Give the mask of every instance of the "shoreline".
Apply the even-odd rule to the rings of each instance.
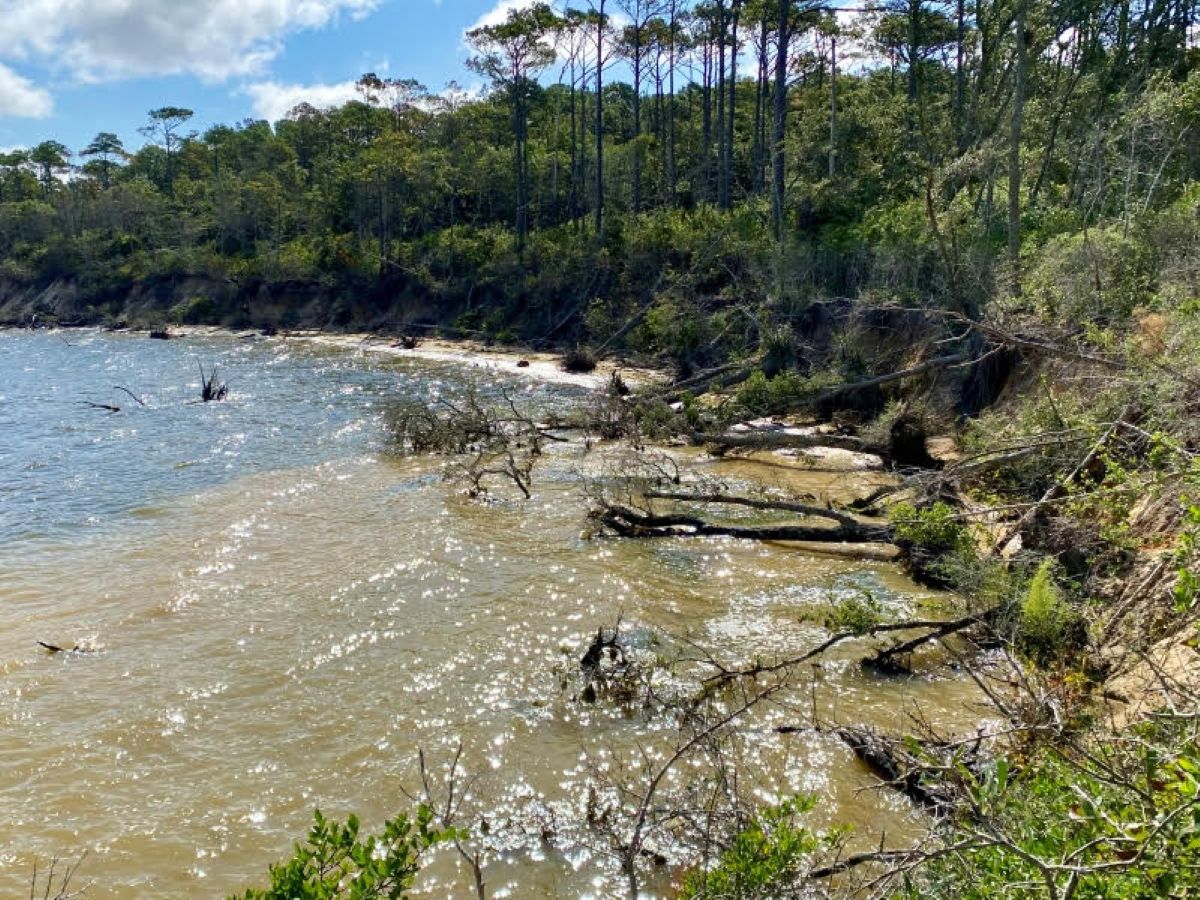
[[[561,368],[562,354],[504,345],[487,345],[482,342],[468,339],[422,339],[415,348],[404,348],[397,336],[383,336],[368,332],[337,333],[318,330],[290,330],[268,335],[257,329],[232,329],[224,326],[176,325],[167,329],[172,338],[223,337],[235,340],[259,339],[302,342],[364,353],[458,364],[499,374],[593,390],[603,389],[616,372],[631,388],[668,383],[671,377],[667,370],[616,358],[598,359],[595,370],[589,373],[568,372]],[[43,329],[30,329],[13,326],[0,327],[0,331],[53,333],[87,331],[148,337],[149,330],[137,328],[111,329],[93,325],[74,327],[57,325]]]

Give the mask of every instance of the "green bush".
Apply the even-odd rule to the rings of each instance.
[[[960,589],[970,582],[973,574],[980,564],[971,530],[959,520],[953,508],[940,501],[920,509],[906,503],[898,504],[890,510],[896,543],[906,550],[909,570],[915,579],[934,586]]]
[[[833,631],[850,631],[858,635],[865,635],[883,622],[883,608],[881,603],[870,591],[863,589],[860,594],[841,601],[831,609],[825,619],[826,627]]]
[[[296,843],[291,859],[269,867],[271,885],[265,889],[250,889],[235,900],[390,900],[405,897],[420,868],[422,854],[437,844],[463,835],[452,829],[439,829],[433,826],[434,813],[427,805],[420,805],[413,820],[404,814],[385,823],[382,835],[361,837],[359,820],[352,814],[344,824],[325,818],[318,809],[305,844]]]
[[[972,820],[946,823],[945,845],[966,841],[971,850],[943,855],[918,869],[894,895],[911,900],[996,900],[1002,898],[1072,897],[1076,900],[1149,900],[1153,898],[1186,898],[1200,896],[1200,750],[1190,716],[1137,726],[1088,745],[1086,754],[1045,747],[1015,773],[1002,761],[971,785]]]
[[[755,370],[739,388],[736,397],[737,403],[746,413],[754,415],[768,415],[785,413],[800,408],[819,392],[840,382],[840,378],[834,373],[823,373],[809,378],[792,371],[784,371],[770,379],[760,370]]]
[[[1081,620],[1076,612],[1065,599],[1054,578],[1054,560],[1046,559],[1041,564],[1031,580],[1021,604],[1019,619],[1018,637],[1023,648],[1038,664],[1046,665],[1080,643]]]
[[[810,797],[785,802],[763,811],[750,827],[738,834],[729,848],[724,852],[715,868],[707,872],[696,872],[689,876],[681,896],[682,900],[749,900],[801,896],[803,888],[800,882],[807,858],[820,847],[822,842],[810,832],[797,824],[797,817],[812,810],[815,804]]]
[[[918,509],[906,503],[893,507],[890,513],[897,541],[903,544],[919,548],[933,554],[942,555],[973,549],[973,542],[968,528],[958,520],[954,509],[947,504],[939,501],[927,507]]]

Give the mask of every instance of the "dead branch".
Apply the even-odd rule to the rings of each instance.
[[[864,659],[862,663],[864,667],[883,674],[907,674],[911,669],[905,658],[922,646],[960,632],[977,625],[993,621],[1003,608],[998,606],[989,610],[938,624],[922,623],[913,627],[922,627],[930,629],[923,634],[889,648],[879,650],[875,656]]]
[[[809,406],[818,406],[846,394],[885,385],[940,369],[969,362],[972,358],[966,352],[934,358],[912,367],[861,381],[839,386],[820,392],[809,401]]]
[[[215,367],[210,376],[206,376],[202,364],[198,363],[200,371],[201,383],[201,399],[204,403],[224,401],[228,394],[228,385],[217,381],[217,372]]]
[[[964,765],[969,769],[979,769],[979,749],[982,737],[971,746],[948,748],[939,742],[885,736],[870,728],[840,727],[832,732],[848,746],[862,763],[888,785],[920,805],[939,813],[948,813],[955,809],[959,796],[957,788],[946,775],[954,762]]]
[[[129,389],[119,385],[115,385],[114,389],[125,393],[141,406],[145,408],[146,403]]]
[[[1043,507],[1059,498],[1076,479],[1089,468],[1105,447],[1112,436],[1131,411],[1127,409],[1122,414],[1093,445],[1087,454],[1073,470],[1065,478],[1061,479],[1048,489],[1041,499],[1024,513],[1018,521],[1004,532],[991,548],[992,555],[1002,553],[1012,540],[1020,534],[1036,517]]]

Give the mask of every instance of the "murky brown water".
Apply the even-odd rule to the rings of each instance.
[[[610,863],[592,853],[577,817],[586,791],[581,753],[627,754],[665,739],[659,721],[579,705],[561,685],[593,630],[616,620],[685,632],[737,659],[803,648],[826,633],[800,620],[804,609],[867,588],[893,609],[911,609],[930,598],[891,566],[806,556],[790,550],[722,540],[644,542],[583,539],[583,504],[575,472],[594,464],[577,446],[556,447],[539,474],[532,502],[475,503],[438,479],[434,462],[389,459],[369,440],[327,445],[319,457],[288,451],[287,403],[305,403],[303,394],[257,412],[283,429],[246,475],[234,470],[159,497],[139,486],[125,507],[115,501],[98,528],[51,527],[71,511],[55,507],[29,535],[16,528],[40,515],[10,507],[2,523],[16,535],[0,553],[0,895],[26,891],[34,857],[89,855],[80,870],[94,897],[218,896],[253,883],[307,830],[314,805],[339,816],[356,810],[370,827],[409,805],[417,749],[442,762],[461,740],[475,803],[497,824],[531,810],[557,827],[554,840],[512,840],[494,851],[487,878],[497,897],[610,896],[617,890]],[[819,735],[773,736],[766,727],[792,714],[778,707],[757,720],[778,794],[805,790],[822,798],[815,823],[851,822],[869,836],[906,833],[916,815],[902,799],[878,791],[837,740]],[[865,675],[847,652],[825,666],[815,697],[824,719],[897,726],[915,705],[931,720],[966,725],[975,715],[967,685],[943,678],[884,680]],[[469,896],[468,883],[447,856],[433,867],[424,887],[433,896]],[[183,434],[179,444],[125,442],[121,454],[131,472],[143,465],[139,453],[197,457]],[[21,502],[38,477],[9,467],[0,478],[0,504]],[[857,489],[845,476],[809,473],[793,477],[814,493]],[[372,408],[303,428],[377,430]],[[52,657],[36,649],[37,639],[94,647],[95,653]],[[403,390],[396,369],[367,367],[371,389]],[[367,364],[346,357],[334,365],[332,394]],[[710,463],[729,478],[761,477],[763,466]],[[247,372],[284,356],[243,359]],[[50,445],[28,453],[55,456]],[[236,403],[220,415],[240,416]]]

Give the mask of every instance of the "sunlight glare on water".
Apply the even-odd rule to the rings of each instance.
[[[373,356],[295,342],[214,337],[162,342],[127,335],[0,333],[0,895],[26,890],[34,859],[90,852],[81,871],[93,897],[216,896],[262,881],[267,867],[307,830],[314,806],[334,816],[356,811],[370,827],[408,807],[418,747],[440,765],[462,741],[474,801],[497,826],[489,881],[496,896],[611,896],[618,881],[581,826],[588,759],[614,759],[662,739],[662,722],[577,703],[568,683],[591,633],[616,621],[673,629],[742,654],[780,652],[812,644],[825,633],[800,612],[865,587],[900,612],[929,599],[889,565],[819,559],[790,550],[722,540],[645,542],[584,539],[584,498],[572,473],[590,464],[580,446],[555,447],[539,472],[532,501],[472,502],[438,477],[438,461],[399,459],[385,453],[380,411],[391,400],[463,384],[461,365]],[[823,819],[902,833],[915,814],[902,800],[862,788],[872,782],[837,741],[809,734],[763,744],[760,754],[778,756],[778,792],[810,791],[824,797]],[[818,703],[828,718],[896,726],[915,703],[933,720],[966,721],[968,688],[947,679],[871,680],[846,656],[827,664]],[[446,855],[430,869],[423,887],[432,896],[469,896],[468,881]],[[200,363],[229,382],[231,398],[223,404],[197,404]],[[543,405],[570,402],[578,387],[515,384],[523,400]],[[51,656],[38,649],[38,639],[95,652]],[[93,409],[80,401],[120,406],[119,414]],[[125,386],[147,403],[143,408],[113,386]]]

